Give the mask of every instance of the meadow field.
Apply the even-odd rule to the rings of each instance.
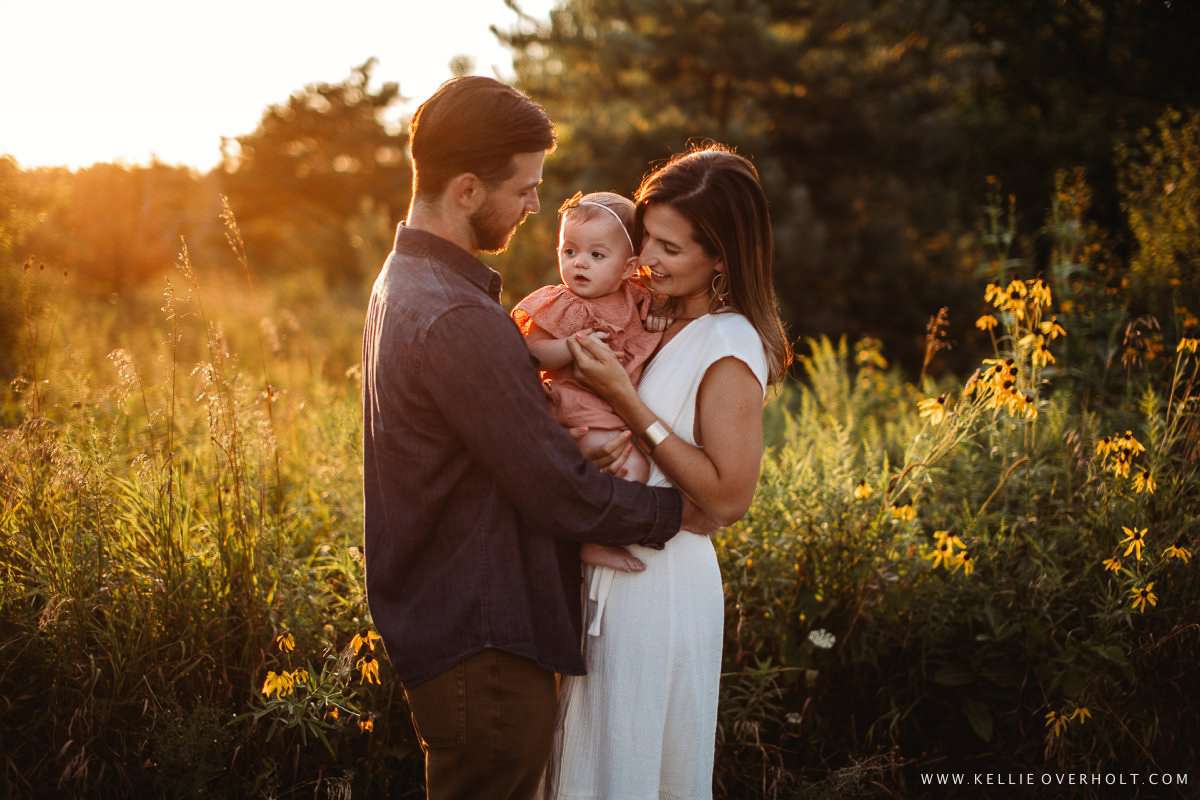
[[[1192,557],[1200,530],[1200,430],[1197,426],[1198,310],[1174,294],[1163,318],[1126,324],[1128,287],[1106,277],[1100,233],[1083,220],[1087,185],[1063,173],[1044,230],[1053,245],[1048,268],[1035,275],[1012,229],[1012,203],[993,185],[982,219],[976,325],[971,342],[947,342],[943,314],[931,318],[919,375],[891,366],[879,340],[814,338],[799,343],[796,374],[767,401],[766,453],[754,506],[744,519],[715,537],[727,596],[716,784],[719,797],[941,797],[920,778],[929,771],[1183,775],[1193,784],[1140,796],[1184,796],[1196,783],[1200,582]],[[6,296],[21,320],[10,349],[19,373],[5,395],[0,457],[0,679],[5,796],[172,797],[421,796],[421,761],[400,691],[371,627],[363,587],[359,346],[367,284],[334,290],[303,270],[257,285],[232,214],[224,215],[234,267],[194,263],[185,246],[161,284],[106,300],[75,290],[71,275],[30,260],[7,274]],[[960,376],[935,366],[951,343],[983,354],[976,368]],[[1024,789],[1026,796],[1064,796],[1061,787]],[[1104,787],[1075,788],[1069,796],[1103,796]]]

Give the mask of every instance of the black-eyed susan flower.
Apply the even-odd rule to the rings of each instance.
[[[1200,345],[1200,339],[1191,337],[1183,337],[1179,342],[1177,346],[1177,353],[1185,351],[1191,353],[1195,353]]]
[[[361,733],[372,733],[374,729],[373,718],[369,716],[364,716],[359,719],[358,724]]]
[[[891,515],[894,520],[914,520],[916,515],[916,511],[911,501],[894,502],[891,509]]]
[[[1084,706],[1077,706],[1072,713],[1070,717],[1070,721],[1078,721],[1081,725],[1084,724],[1086,720],[1092,717],[1091,711]]]
[[[293,675],[285,671],[277,674],[273,671],[269,671],[264,682],[261,692],[270,699],[272,694],[279,698],[292,694],[294,690],[295,679]]]
[[[1140,612],[1144,612],[1147,603],[1151,606],[1156,606],[1157,602],[1157,597],[1152,591],[1155,582],[1149,582],[1143,587],[1134,587],[1131,591],[1131,597],[1132,607]]]
[[[356,665],[361,670],[360,680],[360,684],[373,682],[378,685],[382,683],[379,678],[379,662],[372,655],[369,654],[359,659]]]
[[[1061,336],[1065,336],[1067,331],[1060,325],[1056,316],[1050,319],[1041,323],[1039,327],[1041,332],[1052,340]]]
[[[1106,435],[1102,437],[1097,442],[1095,446],[1095,454],[1102,458],[1106,457],[1114,450],[1115,446],[1112,440],[1112,437]]]
[[[1124,556],[1128,556],[1132,551],[1135,555],[1136,560],[1140,561],[1142,557],[1142,550],[1146,543],[1145,538],[1148,531],[1146,528],[1134,529],[1124,526],[1121,527],[1127,536],[1119,543],[1128,545],[1123,554]]]
[[[1156,483],[1153,477],[1149,471],[1143,469],[1133,475],[1132,479],[1133,487],[1137,493],[1142,493],[1153,494],[1156,488]]]
[[[1052,729],[1055,736],[1059,736],[1067,728],[1069,721],[1068,716],[1058,711],[1050,711],[1045,716],[1045,727]]]
[[[954,556],[954,541],[958,537],[946,536],[936,539],[935,543],[930,553],[924,557],[933,562],[933,568],[942,567],[948,569],[952,567]]]
[[[1103,561],[1104,570],[1116,573],[1121,569],[1121,562],[1119,558],[1115,557],[1111,557]]]
[[[865,500],[871,497],[874,492],[873,488],[867,485],[866,481],[862,479],[855,487],[853,491],[853,497],[858,500]]]
[[[339,719],[339,709],[335,706],[331,706],[326,712],[326,716],[331,720],[335,722]]]
[[[1181,559],[1185,564],[1189,562],[1192,554],[1187,548],[1183,547],[1181,541],[1177,540],[1174,544],[1170,546],[1163,551],[1163,556],[1169,559]]]
[[[947,397],[947,393],[943,393],[934,398],[929,398],[919,401],[918,405],[920,412],[920,417],[924,418],[928,417],[931,424],[935,425],[940,424],[944,418],[946,411]]]
[[[975,326],[982,331],[989,331],[995,328],[998,323],[998,321],[996,317],[990,314],[986,314],[976,319]]]
[[[351,649],[357,653],[362,646],[366,645],[373,654],[375,649],[375,642],[380,641],[381,637],[375,632],[367,628],[363,628],[352,638],[351,645]]]
[[[1133,453],[1143,453],[1145,448],[1133,435],[1132,430],[1127,430],[1124,435],[1120,438],[1120,443],[1123,448]]]
[[[288,653],[293,651],[295,644],[293,635],[288,631],[277,636],[275,640],[275,644],[280,652]]]
[[[954,564],[952,572],[956,572],[959,568],[963,569],[964,575],[971,575],[974,568],[974,558],[972,553],[968,550],[964,549],[954,557]]]

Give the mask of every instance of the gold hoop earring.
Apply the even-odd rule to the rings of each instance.
[[[728,300],[729,292],[728,278],[724,272],[716,272],[710,285],[713,295],[713,301],[718,308],[727,304]]]

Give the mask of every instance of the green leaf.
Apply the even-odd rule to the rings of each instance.
[[[984,703],[968,698],[963,698],[961,705],[961,709],[972,729],[980,739],[986,742],[990,742],[993,732],[993,719],[989,707]]]
[[[939,667],[933,677],[934,682],[944,686],[960,686],[972,683],[975,679],[975,673],[964,665],[951,663],[947,663]]]

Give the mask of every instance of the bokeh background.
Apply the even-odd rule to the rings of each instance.
[[[420,762],[399,691],[373,643],[362,592],[358,336],[370,286],[410,198],[406,124],[417,104],[451,74],[498,74],[541,102],[558,125],[559,147],[546,161],[543,208],[491,262],[504,275],[506,304],[555,278],[553,207],[577,190],[631,193],[650,166],[700,141],[729,143],[756,163],[772,205],[780,308],[800,354],[793,377],[769,402],[764,478],[752,513],[717,539],[729,602],[716,787],[718,797],[943,796],[920,778],[928,770],[1190,774],[1195,787],[1199,586],[1189,560],[1199,534],[1195,347],[1200,309],[1200,7],[1175,0],[992,2],[985,0],[555,0],[461,4],[212,4],[184,11],[148,4],[0,3],[4,117],[0,127],[0,479],[0,702],[3,786],[11,796],[420,796]],[[1012,359],[1013,386],[970,392],[985,357]],[[1103,796],[1104,787],[1074,787],[1066,796]]]

